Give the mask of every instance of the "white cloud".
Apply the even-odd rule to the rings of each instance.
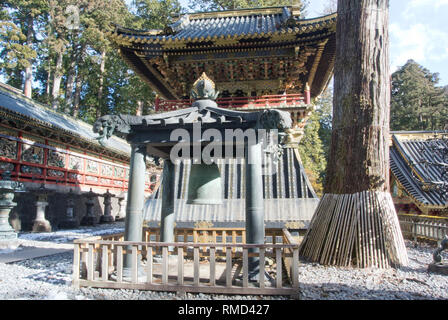
[[[395,71],[397,67],[404,65],[408,59],[412,59],[419,63],[424,65],[430,62],[441,62],[445,59],[448,59],[448,32],[439,30],[432,28],[428,25],[420,23],[408,26],[404,26],[393,22],[390,26],[391,65],[391,72]],[[424,0],[414,0],[417,1],[426,1]],[[441,1],[448,1],[448,0],[438,0]]]
[[[448,0],[412,0],[403,4],[405,9],[402,12],[405,17],[406,15],[408,19],[412,19],[419,18],[423,14],[431,12],[433,14],[440,13],[438,11],[440,7],[448,6]]]

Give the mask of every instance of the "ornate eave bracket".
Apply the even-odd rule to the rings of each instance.
[[[131,131],[131,125],[136,117],[135,116],[117,115],[107,115],[101,117],[94,123],[93,128],[93,132],[99,134],[99,137],[96,138],[101,145],[105,147],[105,140],[109,139],[114,133],[119,137],[126,138]]]

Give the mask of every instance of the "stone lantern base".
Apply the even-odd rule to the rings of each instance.
[[[92,216],[86,215],[81,220],[81,225],[84,226],[93,226],[98,224],[98,218],[96,216]]]
[[[115,218],[113,216],[109,215],[102,215],[100,218],[100,223],[110,223],[115,221]]]
[[[32,232],[51,232],[52,230],[52,228],[49,221],[47,220],[41,220],[37,221],[38,220],[34,221],[32,229]]]
[[[59,224],[59,228],[66,229],[70,229],[77,228],[79,225],[78,221],[74,219],[70,220],[65,220],[60,222]]]
[[[448,275],[448,264],[444,263],[430,263],[428,267],[428,272],[438,273],[439,274]]]

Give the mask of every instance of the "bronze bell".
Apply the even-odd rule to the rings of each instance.
[[[210,204],[222,204],[222,192],[221,175],[218,166],[214,163],[209,165],[201,163],[203,164],[192,164],[190,174],[188,188],[188,195],[187,204],[195,204],[199,205]]]

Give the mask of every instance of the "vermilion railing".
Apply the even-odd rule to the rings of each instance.
[[[310,99],[309,94],[287,94],[283,95],[269,95],[253,97],[238,97],[220,98],[216,100],[218,106],[222,108],[241,109],[247,108],[250,109],[254,108],[277,107],[284,105],[287,106],[297,106],[303,104],[310,104]],[[169,111],[186,108],[190,107],[193,102],[191,99],[177,100],[166,100],[157,98],[155,102],[155,111]]]

